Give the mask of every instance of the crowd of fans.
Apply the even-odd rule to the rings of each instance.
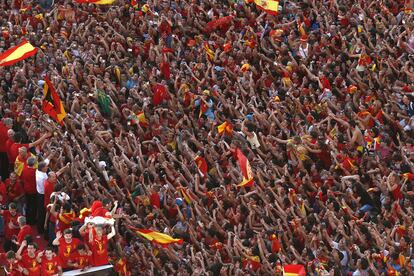
[[[6,268],[10,275],[51,275],[60,271],[112,263],[120,275],[279,275],[284,264],[304,264],[308,275],[412,275],[414,267],[414,164],[414,16],[406,1],[371,0],[279,1],[279,15],[270,15],[257,8],[252,1],[154,0],[130,2],[118,0],[112,5],[93,5],[57,0],[53,4],[26,0],[0,0],[0,53],[17,44],[24,38],[39,49],[35,56],[10,67],[0,67],[0,164],[2,181],[0,187]],[[63,127],[42,112],[43,80],[47,73],[57,90],[67,113]],[[115,220],[114,226],[83,224],[81,210],[96,203]],[[148,241],[133,231],[130,226],[160,232],[183,239],[183,243],[164,246]],[[255,184],[241,187],[242,174],[234,153],[239,148],[250,162]],[[31,236],[44,234],[50,247],[39,249]],[[195,157],[206,159],[207,172],[202,174]],[[221,134],[217,127],[225,122],[233,127]]]

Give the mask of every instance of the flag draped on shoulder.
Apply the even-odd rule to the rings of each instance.
[[[10,66],[20,61],[28,58],[34,55],[35,55],[38,50],[38,49],[25,40],[24,40],[19,44],[11,48],[0,54],[0,66]]]
[[[43,91],[43,95],[42,110],[57,122],[61,124],[62,125],[64,125],[63,121],[66,116],[66,113],[63,104],[60,99],[58,94],[53,85],[47,75],[45,78],[45,82]]]
[[[273,15],[278,15],[279,1],[269,0],[254,0],[254,2],[258,8],[267,13]]]
[[[147,229],[142,229],[131,227],[129,228],[132,230],[139,235],[140,235],[150,241],[154,242],[163,246],[164,247],[166,247],[171,244],[181,244],[183,243],[183,239],[177,239],[170,236],[166,234]]]
[[[76,3],[83,4],[87,3],[88,4],[106,5],[112,4],[116,1],[114,0],[75,0]]]
[[[242,187],[249,187],[253,186],[254,182],[252,170],[248,159],[247,158],[240,149],[236,149],[236,154],[239,164],[243,178],[243,181],[237,186]]]

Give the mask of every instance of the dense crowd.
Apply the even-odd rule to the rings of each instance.
[[[319,1],[280,1],[278,15],[270,15],[257,8],[253,1],[154,0],[130,2],[118,0],[113,5],[93,5],[57,0],[52,5],[46,1],[0,0],[0,53],[25,39],[40,49],[35,56],[8,67],[0,67],[0,166],[1,170],[0,201],[3,206],[4,264],[10,275],[50,275],[66,270],[112,263],[119,275],[279,275],[284,264],[303,264],[308,275],[412,275],[414,271],[414,96],[414,18],[409,1],[363,1],[341,0]],[[42,111],[43,87],[46,73],[56,88],[67,114],[61,126]],[[149,241],[135,232],[135,228],[161,232],[184,241],[165,246]],[[101,215],[115,220],[114,226],[85,223],[81,210],[92,206]],[[239,185],[244,181],[236,155],[239,150],[249,159],[254,180],[250,185]],[[42,234],[50,247],[39,249],[32,236]]]

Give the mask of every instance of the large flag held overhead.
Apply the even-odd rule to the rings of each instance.
[[[228,26],[230,26],[231,21],[233,20],[233,16],[224,16],[226,17],[219,18],[211,21],[207,23],[205,30],[208,32],[210,32],[218,28],[222,28]]]
[[[89,4],[106,5],[111,4],[115,2],[115,0],[75,0],[76,3],[82,4],[86,3]]]
[[[279,1],[269,0],[254,0],[254,2],[258,8],[269,14],[274,15],[278,15]]]
[[[284,265],[283,268],[283,275],[286,276],[306,276],[306,271],[304,266],[303,265],[295,264],[291,264],[287,265]]]
[[[63,125],[63,120],[66,116],[66,112],[65,111],[62,103],[57,92],[48,77],[47,75],[45,78],[44,90],[43,92],[44,96],[42,104],[42,110],[52,118],[56,121]]]
[[[242,152],[240,149],[236,149],[236,153],[237,159],[239,163],[243,177],[243,181],[237,186],[244,187],[249,187],[253,186],[254,182],[252,170],[249,162],[247,158]]]
[[[170,236],[169,235],[154,231],[147,229],[140,229],[132,227],[129,228],[134,231],[138,234],[142,236],[150,241],[157,243],[163,246],[163,247],[167,247],[170,244],[181,244],[183,243],[183,239],[177,239]]]
[[[38,49],[33,46],[28,42],[24,39],[21,43],[5,51],[4,53],[0,54],[0,66],[9,66],[14,64],[20,61],[28,58],[34,55],[35,55],[38,50]]]

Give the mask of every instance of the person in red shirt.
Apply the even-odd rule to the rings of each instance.
[[[14,163],[14,172],[18,175],[16,176],[20,177],[22,173],[25,166],[27,166],[27,159],[32,155],[31,153],[29,154],[26,147],[20,147],[18,150],[18,155]]]
[[[7,262],[6,266],[4,268],[6,275],[11,276],[20,276],[24,275],[22,273],[23,269],[16,257],[16,255],[14,251],[8,251],[6,254],[6,258]]]
[[[44,224],[44,229],[47,230],[48,234],[48,245],[52,247],[52,243],[56,237],[56,230],[55,232],[57,221],[57,216],[59,215],[59,211],[61,207],[60,203],[55,203],[55,197],[56,196],[52,196],[50,201],[54,202],[53,204],[49,204],[46,206],[46,210],[47,210],[45,219]],[[52,214],[52,210],[53,208],[53,212]]]
[[[76,217],[76,215],[74,211],[73,211],[70,203],[66,202],[65,204],[64,202],[62,209],[61,209],[59,214],[55,214],[56,210],[52,206],[51,213],[52,215],[56,215],[57,219],[57,225],[56,229],[59,231],[63,231],[71,227],[71,223]]]
[[[91,267],[93,262],[92,257],[92,252],[88,250],[84,244],[80,244],[77,248],[77,252],[75,254],[73,261],[73,266],[78,269],[81,269],[82,271],[86,270],[90,267]]]
[[[33,231],[31,226],[26,224],[26,217],[22,216],[21,216],[17,219],[20,229],[15,242],[19,247],[23,241],[26,237],[27,236],[33,236]]]
[[[104,229],[100,226],[95,226],[95,231],[89,231],[89,243],[91,247],[92,253],[93,266],[100,266],[105,265],[109,263],[109,258],[107,244],[109,239],[113,238],[116,234],[114,226],[112,224],[111,231],[108,235],[104,234]]]
[[[8,136],[7,134],[8,130],[12,128],[13,123],[12,119],[8,118],[3,118],[0,122],[0,176],[2,180],[7,179],[9,176],[9,171],[8,169],[9,163],[7,155],[7,149],[6,144],[8,140]]]
[[[27,160],[27,166],[24,167],[20,178],[23,183],[23,189],[25,194],[26,204],[26,209],[27,223],[30,225],[36,225],[36,216],[37,212],[36,203],[36,196],[37,192],[36,187],[36,157],[29,157]]]
[[[12,239],[18,235],[20,227],[19,226],[17,220],[19,216],[17,212],[17,207],[15,203],[10,203],[9,206],[8,210],[1,210],[0,213],[4,220],[5,230],[5,242],[3,247],[6,252],[10,250],[11,249],[17,250],[17,248],[11,241]]]
[[[43,256],[43,252],[39,253],[39,255],[38,255],[41,259],[41,274],[42,276],[46,276],[57,275],[55,274],[61,275],[62,273],[62,268],[59,262],[59,260],[55,253],[53,252],[52,248],[48,247],[49,248],[46,248]]]
[[[72,269],[71,265],[71,261],[73,260],[75,255],[76,249],[80,243],[81,243],[79,239],[75,238],[73,238],[71,229],[66,229],[63,233],[63,238],[62,236],[62,232],[57,232],[55,240],[53,241],[53,245],[58,247],[58,257],[62,267],[63,271],[67,271]]]
[[[41,144],[46,139],[50,137],[52,135],[49,133],[47,133],[42,136],[37,140],[34,142],[30,143],[22,144],[22,135],[18,132],[14,134],[12,143],[8,149],[8,153],[9,163],[13,166],[18,155],[18,151],[20,147],[25,147],[28,151],[30,147],[31,148]]]
[[[4,181],[5,183],[7,195],[8,200],[17,202],[18,201],[22,198],[24,194],[23,192],[23,188],[20,180],[14,172],[12,172],[9,178]]]
[[[7,191],[6,186],[4,182],[0,181],[0,204],[2,205],[6,205],[8,201],[7,196]]]
[[[16,254],[16,259],[20,260],[24,275],[33,276],[39,276],[41,272],[41,256],[39,256],[37,250],[38,248],[36,244],[31,242],[29,243],[25,240],[23,240],[19,249]],[[23,251],[26,246],[27,246],[27,250]]]

